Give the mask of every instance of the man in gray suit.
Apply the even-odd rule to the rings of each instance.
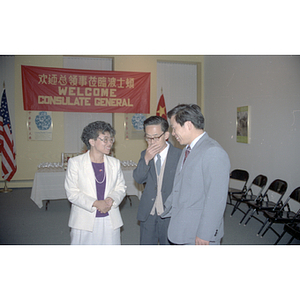
[[[183,151],[178,163],[172,192],[165,203],[166,208],[161,217],[171,217],[168,232],[168,237],[171,242],[175,244],[200,245],[219,244],[224,234],[223,219],[227,198],[230,168],[230,163],[228,155],[224,150],[215,140],[211,139],[204,130],[204,118],[198,105],[193,104],[191,105],[179,105],[168,112],[168,116],[172,129],[172,134],[181,145],[187,145]]]
[[[142,152],[137,167],[134,171],[133,176],[136,182],[140,184],[145,184],[145,188],[140,200],[137,217],[140,222],[140,245],[168,245],[167,231],[170,218],[161,219],[160,215],[164,212],[164,203],[172,190],[174,177],[178,161],[181,154],[181,150],[173,146],[167,141],[169,137],[169,126],[168,121],[161,117],[157,116],[152,116],[144,121],[145,138],[148,144],[147,149]]]

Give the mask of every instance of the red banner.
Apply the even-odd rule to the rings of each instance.
[[[105,113],[150,113],[150,73],[136,72],[103,71],[40,67],[21,65],[22,75],[23,102],[25,110],[40,111],[90,112]]]

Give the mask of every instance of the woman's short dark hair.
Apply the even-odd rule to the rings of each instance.
[[[146,127],[146,126],[151,125],[161,125],[161,128],[164,133],[168,131],[169,127],[168,121],[165,119],[159,116],[152,116],[148,118],[144,121],[144,132]]]
[[[199,106],[195,104],[180,104],[175,107],[170,111],[168,113],[168,118],[171,118],[172,116],[176,116],[175,117],[176,122],[183,126],[186,121],[191,121],[192,124],[198,129],[204,129],[204,117]]]
[[[103,121],[96,121],[87,125],[83,130],[81,137],[81,139],[86,146],[89,151],[91,147],[91,146],[89,142],[90,139],[92,139],[96,140],[98,137],[100,133],[104,134],[107,132],[109,133],[111,137],[114,137],[116,132],[112,126],[110,124]]]

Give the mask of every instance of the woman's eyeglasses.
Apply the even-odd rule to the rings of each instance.
[[[106,144],[109,142],[113,144],[115,142],[115,138],[110,138],[106,137],[103,139],[99,137],[97,138],[99,139]]]

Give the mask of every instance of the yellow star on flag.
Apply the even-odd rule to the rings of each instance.
[[[158,108],[157,112],[159,115],[160,116],[166,115],[166,108],[161,106],[159,106],[159,110]]]

